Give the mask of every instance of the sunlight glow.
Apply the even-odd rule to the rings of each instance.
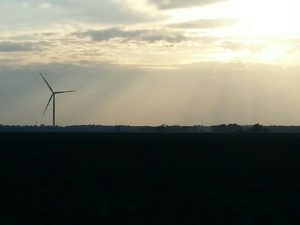
[[[297,9],[299,9],[300,3],[296,0],[250,0],[236,0],[235,6],[235,10],[237,13],[238,18],[241,22],[240,27],[240,32],[247,36],[255,36],[278,35],[294,35],[300,30],[297,30],[298,22]]]

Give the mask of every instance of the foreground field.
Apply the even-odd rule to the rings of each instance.
[[[300,135],[242,134],[212,134],[58,134],[0,134],[1,147],[0,154],[0,225],[63,225],[67,224],[142,225],[170,225],[174,224],[187,225],[191,224],[218,225],[224,224],[237,225],[258,225],[262,224],[283,225],[300,225]]]

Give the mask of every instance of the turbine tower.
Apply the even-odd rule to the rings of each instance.
[[[61,91],[57,92],[53,91],[52,87],[49,84],[45,78],[42,74],[43,73],[40,73],[41,77],[42,77],[46,84],[49,88],[51,92],[52,93],[48,102],[43,113],[44,116],[46,112],[51,101],[52,99],[53,105],[53,122],[52,126],[54,127],[56,126],[55,119],[55,96],[58,94],[62,94],[66,93],[75,92],[74,90],[68,91]]]

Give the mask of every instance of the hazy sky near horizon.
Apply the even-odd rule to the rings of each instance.
[[[199,124],[209,125],[227,123],[252,124],[256,123],[269,124],[300,125],[300,2],[296,0],[122,0],[54,0],[50,1],[32,0],[2,0],[0,4],[0,124],[51,124],[51,106],[44,118],[41,114],[51,94],[37,73],[42,72],[56,91],[74,89],[78,92],[57,96],[57,123],[61,125],[82,124],[110,124],[149,125],[172,124],[186,125]]]

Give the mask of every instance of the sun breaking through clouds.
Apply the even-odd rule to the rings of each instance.
[[[61,124],[79,124],[84,123],[121,124],[210,124],[234,122],[247,123],[293,124],[298,123],[299,105],[296,100],[298,92],[297,84],[299,80],[297,76],[300,54],[300,3],[296,0],[266,0],[262,1],[254,0],[168,0],[164,1],[152,0],[95,0],[81,1],[77,0],[27,1],[5,0],[0,2],[1,15],[0,26],[0,80],[0,102],[2,106],[0,117],[0,123],[18,124],[39,123],[50,123],[46,118],[41,118],[39,109],[43,108],[44,98],[37,97],[45,94],[36,74],[42,69],[56,85],[70,83],[82,93],[63,102],[68,110],[60,112]],[[90,108],[89,112],[73,111],[83,104],[87,104],[84,108]],[[207,101],[203,96],[210,96]]]

